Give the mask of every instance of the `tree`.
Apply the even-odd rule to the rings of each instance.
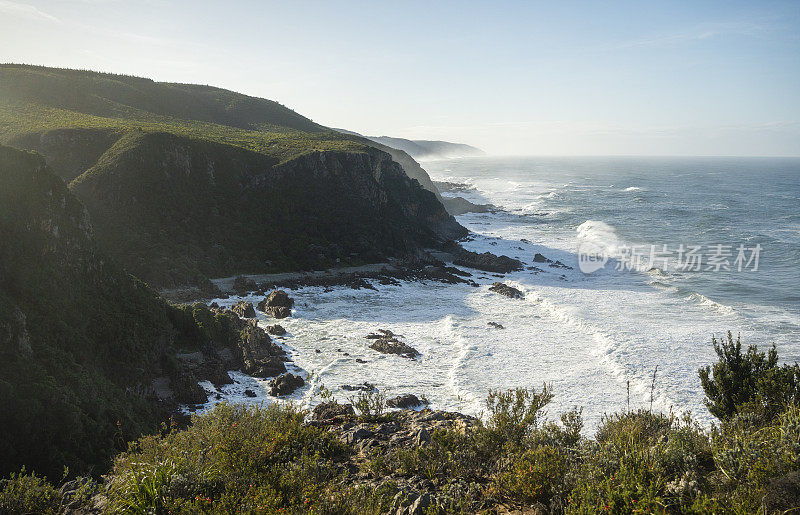
[[[796,364],[779,366],[777,351],[774,344],[767,353],[759,352],[757,346],[750,344],[746,353],[742,353],[741,335],[734,341],[730,330],[725,339],[712,338],[712,343],[719,360],[716,364],[698,369],[701,383],[707,397],[705,403],[712,414],[720,420],[726,420],[744,409],[757,411],[767,422],[782,411],[786,405],[800,401],[800,367]]]

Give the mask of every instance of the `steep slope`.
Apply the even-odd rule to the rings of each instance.
[[[171,385],[178,400],[182,400],[180,386],[196,396],[198,377],[182,367],[175,357],[180,347],[190,351],[238,344],[239,328],[233,316],[173,307],[159,298],[147,285],[127,274],[100,252],[93,238],[90,219],[84,206],[68,191],[62,180],[49,170],[40,156],[0,145],[0,289],[0,476],[23,467],[58,478],[66,464],[72,473],[102,473],[109,464],[111,455],[143,432],[155,432],[175,403],[158,401],[152,383],[158,376]]]
[[[381,260],[388,256],[408,253],[464,234],[465,230],[445,211],[428,176],[412,159],[391,150],[402,161],[399,165],[362,138],[326,129],[276,103],[206,86],[157,83],[146,79],[80,71],[0,64],[0,142],[42,153],[94,216],[98,238],[105,249],[137,275],[158,287],[201,282],[212,276],[318,267]],[[419,180],[408,180],[403,165]]]
[[[72,182],[69,187],[86,205],[95,218],[98,239],[130,272],[159,287],[202,282],[203,278],[272,270],[325,268],[338,264],[354,264],[379,261],[389,256],[412,252],[421,245],[435,246],[462,233],[433,195],[408,178],[387,154],[371,149],[359,153],[330,151],[312,152],[280,164],[268,156],[230,146],[189,139],[169,134],[140,132],[125,135],[98,160],[97,164]]]

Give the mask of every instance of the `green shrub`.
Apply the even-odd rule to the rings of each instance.
[[[35,513],[42,514],[54,514],[59,512],[61,501],[61,494],[45,479],[34,474],[27,474],[24,468],[18,473],[12,473],[9,478],[0,482],[0,513],[6,513],[11,515]]]
[[[707,397],[706,404],[710,412],[721,421],[731,417],[743,409],[758,413],[765,421],[773,420],[787,404],[800,402],[800,368],[797,364],[778,366],[778,353],[774,345],[767,353],[759,352],[756,345],[749,346],[746,353],[742,353],[741,336],[734,341],[731,332],[727,332],[727,339],[717,340],[713,338],[712,343],[719,360],[716,364],[699,369],[702,386]]]

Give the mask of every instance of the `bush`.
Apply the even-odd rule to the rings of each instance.
[[[42,514],[54,514],[60,512],[61,494],[47,480],[34,474],[27,474],[24,468],[18,473],[11,473],[10,478],[0,482],[0,513],[5,513],[10,515],[35,513]]]
[[[745,354],[742,353],[741,336],[734,342],[731,332],[727,332],[727,339],[718,340],[711,338],[714,349],[719,358],[719,363],[699,369],[699,374],[702,386],[707,397],[706,404],[710,412],[720,420],[728,419],[743,409],[757,413],[767,423],[778,415],[786,405],[800,402],[800,368],[797,364],[778,366],[778,355],[774,345],[767,353],[759,352],[757,346],[751,344]]]

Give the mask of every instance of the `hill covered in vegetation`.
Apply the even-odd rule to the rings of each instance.
[[[444,209],[425,171],[412,170],[425,184],[409,178],[402,166],[413,169],[412,160],[399,164],[367,140],[327,129],[277,103],[207,86],[159,83],[135,77],[17,65],[0,65],[0,143],[40,152],[93,214],[99,243],[128,270],[155,286],[166,287],[190,283],[207,284],[208,277],[314,268],[379,261],[389,256],[413,253],[424,246],[437,246],[466,232]]]
[[[217,370],[193,370],[182,364],[178,353],[215,353],[214,349],[230,349],[231,356],[254,339],[269,343],[269,337],[256,327],[244,326],[238,317],[212,312],[204,306],[171,306],[161,299],[153,289],[125,272],[98,247],[87,210],[38,155],[0,145],[0,289],[0,474],[19,471],[21,466],[57,477],[66,465],[75,474],[97,474],[107,469],[115,452],[125,449],[128,441],[145,433],[154,433],[181,403],[205,402],[205,395],[198,385],[198,380],[226,380],[225,367],[220,362]],[[162,395],[155,391],[154,384],[161,384]]]
[[[469,145],[444,141],[432,140],[412,140],[401,138],[382,136],[376,137],[370,136],[369,139],[378,143],[403,151],[415,159],[437,159],[471,157],[475,157],[485,155],[483,151],[475,147]]]

